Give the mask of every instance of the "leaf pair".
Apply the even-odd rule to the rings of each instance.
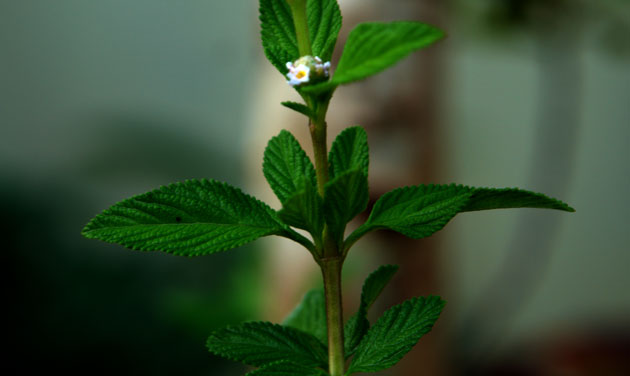
[[[356,314],[349,319],[345,326],[345,351],[347,357],[353,355],[347,374],[359,372],[374,372],[386,369],[396,364],[406,353],[410,351],[423,335],[429,332],[437,319],[445,304],[439,297],[433,296],[425,298],[419,297],[408,300],[387,310],[371,328],[367,316],[368,310],[389,282],[398,269],[396,265],[384,265],[368,276],[363,286],[360,305]]]
[[[326,223],[333,238],[341,245],[346,224],[359,213],[366,208],[368,200],[368,188],[367,177],[369,161],[369,154],[366,131],[360,127],[353,127],[345,130],[337,137],[332,146],[329,155],[330,166],[329,171],[330,180],[326,185],[323,199],[318,193],[314,166],[292,133],[284,130],[277,136],[271,139],[264,153],[263,172],[272,189],[283,205],[282,209],[279,213],[280,218],[288,225],[309,231],[316,244],[321,244],[324,225]]]
[[[261,39],[264,51],[268,59],[284,76],[288,71],[285,63],[295,61],[300,57],[292,11],[286,0],[260,0]],[[342,16],[336,0],[307,0],[307,21],[312,52],[314,56],[318,56],[326,62],[330,59],[336,43],[338,34],[342,24]]]
[[[315,170],[311,161],[296,139],[290,132],[284,130],[277,136],[272,138],[264,152],[263,173],[273,191],[283,205],[283,209],[279,213],[280,218],[288,225],[309,231],[317,244],[321,243],[321,237],[324,226],[323,201],[317,192]]]
[[[396,364],[418,341],[423,335],[429,332],[445,304],[439,297],[415,298],[387,310],[371,329],[367,316],[367,312],[399,268],[393,265],[384,265],[368,276],[363,286],[359,310],[346,323],[344,330],[345,334],[345,350],[346,358],[354,355],[347,373],[380,371]],[[318,289],[308,292],[301,302],[285,321],[285,325],[309,334],[326,343],[326,326],[324,292]]]

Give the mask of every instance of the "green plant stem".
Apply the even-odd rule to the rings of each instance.
[[[328,334],[329,370],[331,376],[343,376],[345,364],[344,349],[344,342],[341,285],[341,274],[343,259],[338,246],[334,240],[329,234],[326,224],[323,233],[323,249],[321,253],[323,257],[320,261],[324,280]],[[309,125],[314,152],[318,189],[319,194],[324,198],[325,186],[329,179],[328,166],[326,127],[325,118],[330,98],[319,98],[319,101],[315,100],[318,106],[315,118],[310,121]]]
[[[341,254],[339,246],[330,236],[326,226],[324,226],[323,235],[323,250],[318,253],[322,256],[317,260],[322,270],[325,289],[326,311],[328,334],[329,372],[331,376],[343,376],[345,371],[343,320],[341,278],[341,272],[344,259]],[[324,197],[325,191],[325,186],[329,179],[328,168],[326,115],[332,94],[321,96],[312,96],[308,94],[303,94],[304,99],[315,115],[309,122],[309,127],[313,146],[319,196]],[[310,45],[306,7],[306,0],[287,0],[292,10],[299,52],[301,56],[312,55],[311,44]]]
[[[329,368],[329,372],[331,376],[343,376],[345,371],[344,343],[343,332],[343,317],[341,287],[341,273],[343,261],[341,257],[322,259],[322,270],[324,282],[327,318],[328,334]]]
[[[317,177],[318,193],[324,198],[325,186],[329,179],[328,170],[327,141],[327,132],[325,118],[326,109],[318,111],[315,121],[314,119],[310,121],[309,126],[313,148],[314,154],[316,173]]]
[[[299,52],[301,56],[312,55],[311,45],[309,35],[307,19],[306,4],[306,0],[287,0],[292,10],[292,12],[297,39]]]

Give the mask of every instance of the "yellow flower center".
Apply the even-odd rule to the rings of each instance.
[[[301,70],[296,74],[296,78],[299,79],[301,79],[306,76],[306,75],[305,71]]]

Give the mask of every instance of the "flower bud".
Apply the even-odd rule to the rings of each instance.
[[[330,62],[324,63],[319,57],[303,56],[298,59],[294,62],[287,62],[286,66],[289,71],[287,75],[289,85],[296,87],[312,83],[316,83],[324,81],[329,78]]]

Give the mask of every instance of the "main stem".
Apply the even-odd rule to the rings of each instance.
[[[325,225],[323,236],[323,247],[320,265],[322,270],[324,283],[328,334],[329,372],[331,376],[343,376],[345,371],[343,320],[341,279],[341,273],[343,262],[343,257],[337,244],[329,234],[327,227]],[[328,102],[320,103],[315,119],[311,120],[309,126],[313,145],[319,194],[324,197],[325,185],[329,179],[328,168],[325,115],[327,111]]]
[[[329,353],[329,372],[331,376],[343,376],[345,371],[344,343],[343,332],[343,319],[341,289],[341,272],[343,260],[340,258],[322,259],[322,270],[324,282],[327,318]]]
[[[328,335],[329,367],[330,376],[344,376],[345,370],[341,277],[341,272],[344,258],[338,245],[329,234],[325,225],[323,233],[323,245],[319,252],[319,262],[322,270],[325,290],[326,311]],[[327,128],[325,120],[330,97],[314,97],[307,94],[303,97],[315,115],[310,121],[309,126],[313,146],[318,189],[319,194],[323,199],[325,192],[325,186],[329,179],[327,151]],[[308,26],[306,7],[306,0],[287,0],[292,10],[293,18],[300,56],[312,55]]]

